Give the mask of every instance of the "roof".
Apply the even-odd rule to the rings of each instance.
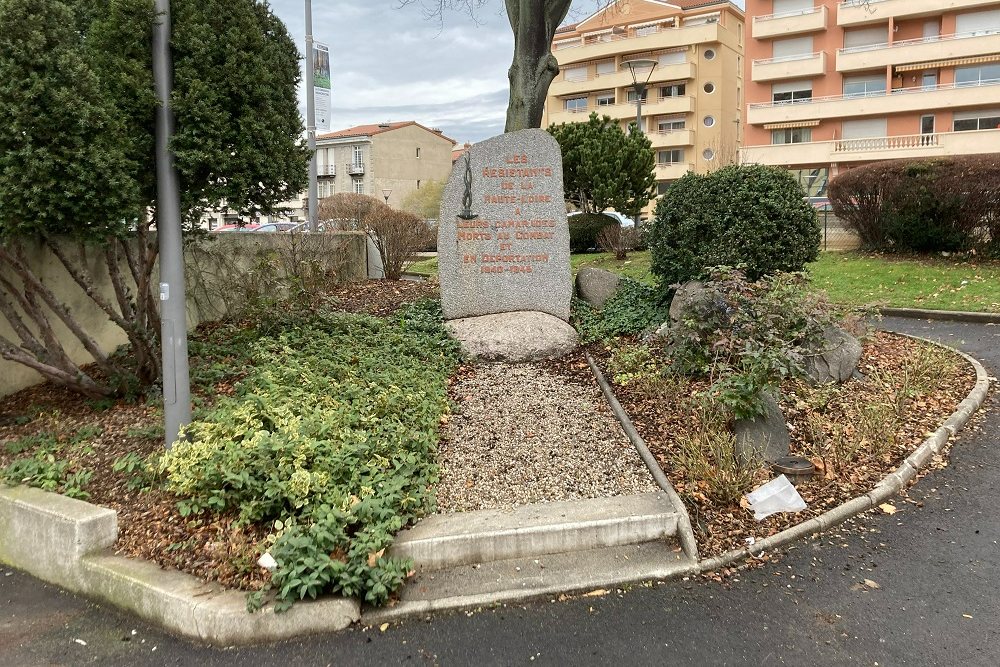
[[[667,17],[679,12],[684,13],[688,11],[725,5],[742,17],[745,13],[731,0],[636,0],[644,3],[643,14]],[[617,6],[622,0],[613,0],[604,4],[592,14],[578,23],[561,26],[555,33],[556,38],[568,34],[584,32],[591,28],[585,25],[600,17],[599,25],[625,25],[635,20],[631,17],[634,12],[620,10]],[[631,3],[625,3],[626,7]]]
[[[461,157],[471,146],[470,142],[466,142],[463,146],[456,146],[452,151],[452,161],[453,163]]]
[[[359,137],[369,137],[399,129],[404,127],[415,126],[435,135],[439,136],[453,144],[456,142],[446,136],[439,130],[428,128],[414,121],[406,121],[404,122],[386,123],[361,125],[333,132],[317,135],[317,140]]]

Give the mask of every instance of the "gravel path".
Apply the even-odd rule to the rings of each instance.
[[[645,465],[621,429],[596,386],[583,386],[532,365],[483,364],[476,367],[474,374],[461,380],[452,390],[458,406],[447,425],[439,453],[442,475],[437,490],[439,512],[469,511],[492,508],[508,508],[531,503],[624,495],[658,490]]]

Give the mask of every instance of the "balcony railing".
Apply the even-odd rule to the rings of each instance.
[[[867,93],[860,93],[815,97],[797,100],[754,103],[749,105],[749,109],[771,108],[793,106],[858,99],[862,99],[901,95],[925,93],[939,91],[1000,85],[1000,79],[991,79],[972,83],[960,83],[940,84],[933,86],[922,86]]]
[[[823,6],[808,9],[796,10],[767,15],[755,16],[752,18],[754,23],[770,21],[771,20],[801,16],[805,16],[822,12],[826,8]]]
[[[557,36],[553,43],[553,52],[557,52],[562,50],[615,42],[624,40],[639,39],[652,35],[668,32],[673,33],[677,31],[694,30],[707,26],[721,25],[716,21],[702,24],[676,27],[649,26],[645,28],[623,32],[613,32],[596,35],[584,35],[580,37],[560,40]]]
[[[753,60],[753,65],[764,65],[808,60],[820,57],[824,52],[813,52],[815,53],[802,54],[798,54],[767,59],[757,59]]]
[[[862,152],[908,149],[927,148],[937,147],[940,143],[942,136],[938,133],[931,133],[927,134],[911,135],[834,140],[833,153]]]
[[[1000,34],[1000,30],[984,30],[925,37],[897,41],[890,43],[881,43],[843,48],[838,50],[838,54],[852,54],[878,50],[899,48],[909,46],[934,43],[947,42],[991,35]]]
[[[319,176],[330,176],[332,177],[336,175],[335,165],[329,164],[327,165],[319,165],[317,168],[317,172]]]
[[[363,175],[365,172],[364,162],[350,162],[352,163],[347,163],[346,167],[348,175]]]

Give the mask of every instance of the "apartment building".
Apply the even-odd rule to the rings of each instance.
[[[387,204],[398,208],[408,194],[420,188],[421,184],[433,180],[448,180],[452,166],[452,152],[455,142],[443,134],[441,130],[428,128],[413,121],[364,125],[319,135],[316,140],[317,146],[318,197],[322,198],[341,193],[355,193],[369,195],[383,200],[388,193]],[[302,219],[306,218],[306,193],[302,193],[289,205]]]
[[[811,197],[824,198],[828,181],[843,169],[872,161],[1000,152],[1000,0],[746,0],[747,17],[751,17],[751,33],[746,45],[746,94],[745,139],[741,157],[746,162],[785,166],[794,171]]]
[[[659,195],[664,193],[671,182],[689,171],[701,173],[734,161],[741,141],[742,75],[744,13],[732,2],[715,0],[620,0],[609,4],[579,23],[558,29],[552,48],[561,70],[549,88],[543,122],[546,126],[569,122],[585,121],[592,111],[618,120],[624,128],[636,119],[636,93],[627,63],[631,60],[650,60],[656,63],[652,69],[636,69],[640,79],[650,78],[641,106],[642,131],[648,135],[656,152],[656,175]]]

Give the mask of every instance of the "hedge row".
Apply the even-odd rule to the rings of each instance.
[[[829,197],[835,215],[844,221],[845,226],[859,234],[864,249],[891,252],[976,251],[989,254],[1000,254],[1000,153],[919,161],[885,161],[854,168],[838,176],[830,184]]]

